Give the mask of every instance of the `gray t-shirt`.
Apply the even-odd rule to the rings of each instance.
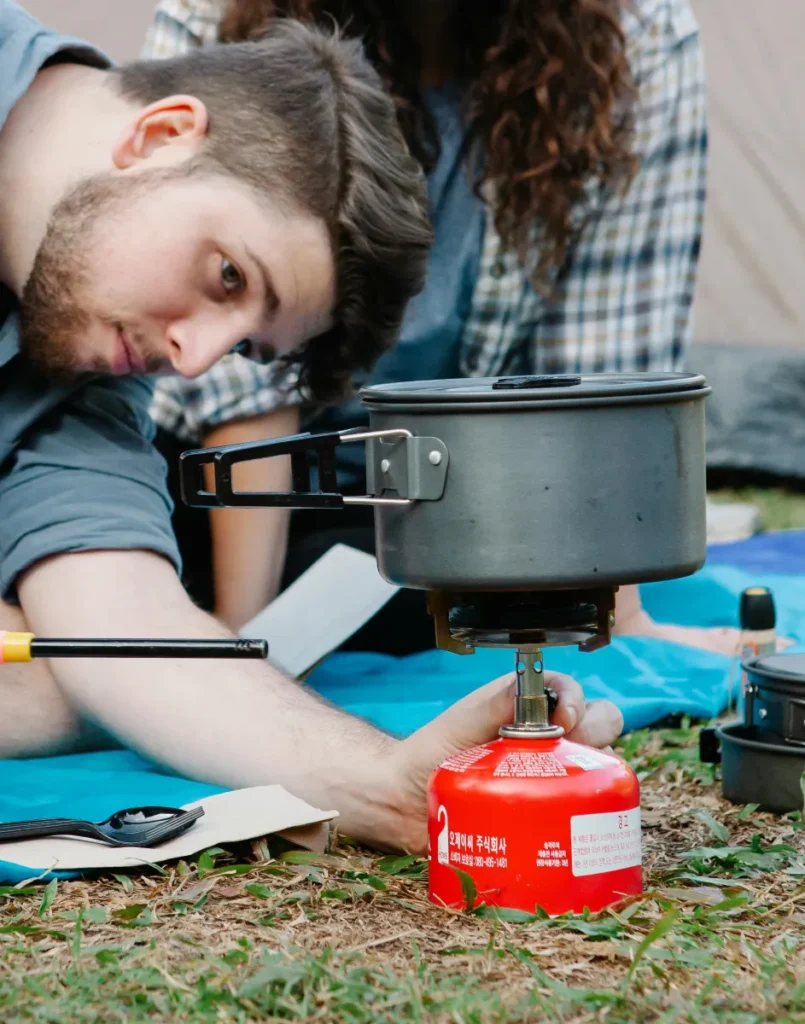
[[[147,379],[94,377],[75,387],[57,387],[35,374],[18,353],[18,323],[15,298],[0,284],[0,597],[13,601],[15,580],[21,572],[46,556],[60,553],[104,549],[146,549],[166,555],[179,567],[178,553],[170,521],[172,508],[166,485],[164,462],[152,445],[153,427],[148,415],[152,386]],[[110,66],[107,57],[80,40],[50,31],[11,0],[0,0],[0,131],[12,109],[43,66],[58,60],[104,67]]]

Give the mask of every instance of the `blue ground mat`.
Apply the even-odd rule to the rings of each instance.
[[[672,713],[708,718],[723,710],[738,681],[735,663],[729,658],[667,642],[640,638],[619,638],[606,648],[587,655],[566,647],[547,651],[547,667],[574,675],[584,686],[588,698],[606,697],[622,707],[627,730],[646,726]],[[375,654],[345,653],[331,655],[309,678],[309,684],[327,698],[397,735],[408,734],[479,685],[512,669],[512,652],[481,650],[465,658],[435,650],[400,659]],[[131,752],[113,751],[46,759],[0,761],[0,822],[35,817],[66,816],[101,820],[120,808],[151,804],[178,806],[221,791],[211,786],[165,775]],[[777,604],[779,633],[795,639],[798,649],[805,650],[805,530],[758,536],[746,541],[711,548],[706,567],[692,578],[642,586],[643,605],[656,620],[695,625],[737,625],[738,594],[749,585],[766,585],[772,589]],[[32,875],[24,865],[0,862],[0,882],[13,884]]]

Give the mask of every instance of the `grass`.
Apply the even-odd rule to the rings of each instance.
[[[376,857],[343,844],[324,857],[294,850],[272,858],[264,842],[226,852],[216,849],[159,873],[24,886],[0,891],[0,1021],[241,1022],[267,1020],[342,1022],[449,1022],[476,1024],[495,1021],[720,1022],[800,1021],[805,1019],[805,846],[799,812],[782,818],[728,805],[721,799],[713,768],[698,762],[695,727],[636,733],[626,738],[623,750],[642,779],[646,892],[602,914],[515,922],[481,914],[447,913],[426,902],[426,864],[411,857]]]
[[[716,501],[731,501],[748,502],[756,505],[759,509],[762,529],[768,530],[805,529],[805,494],[791,492],[781,488],[742,487],[733,489],[720,489],[711,493],[711,497]]]

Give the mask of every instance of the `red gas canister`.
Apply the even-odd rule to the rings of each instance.
[[[428,799],[429,898],[437,904],[452,907],[465,906],[458,869],[473,877],[479,903],[532,912],[539,906],[551,915],[600,909],[642,889],[639,783],[632,769],[616,756],[560,738],[505,738],[450,756],[431,775]]]

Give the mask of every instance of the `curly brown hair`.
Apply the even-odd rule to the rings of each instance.
[[[573,235],[574,211],[583,209],[588,183],[593,180],[614,191],[626,188],[636,167],[631,148],[635,92],[619,15],[626,0],[475,0],[471,13],[456,19],[458,73],[468,84],[465,110],[470,137],[480,158],[473,180],[478,195],[487,181],[493,185],[495,225],[506,246],[518,254],[540,288],[549,269],[561,267]],[[230,0],[218,33],[222,42],[259,36],[273,17],[291,17],[338,24],[346,34],[359,36],[395,103],[399,121],[410,150],[427,172],[439,157],[439,139],[420,92],[419,54],[396,4],[380,0]],[[533,225],[542,225],[539,252],[533,252]]]

